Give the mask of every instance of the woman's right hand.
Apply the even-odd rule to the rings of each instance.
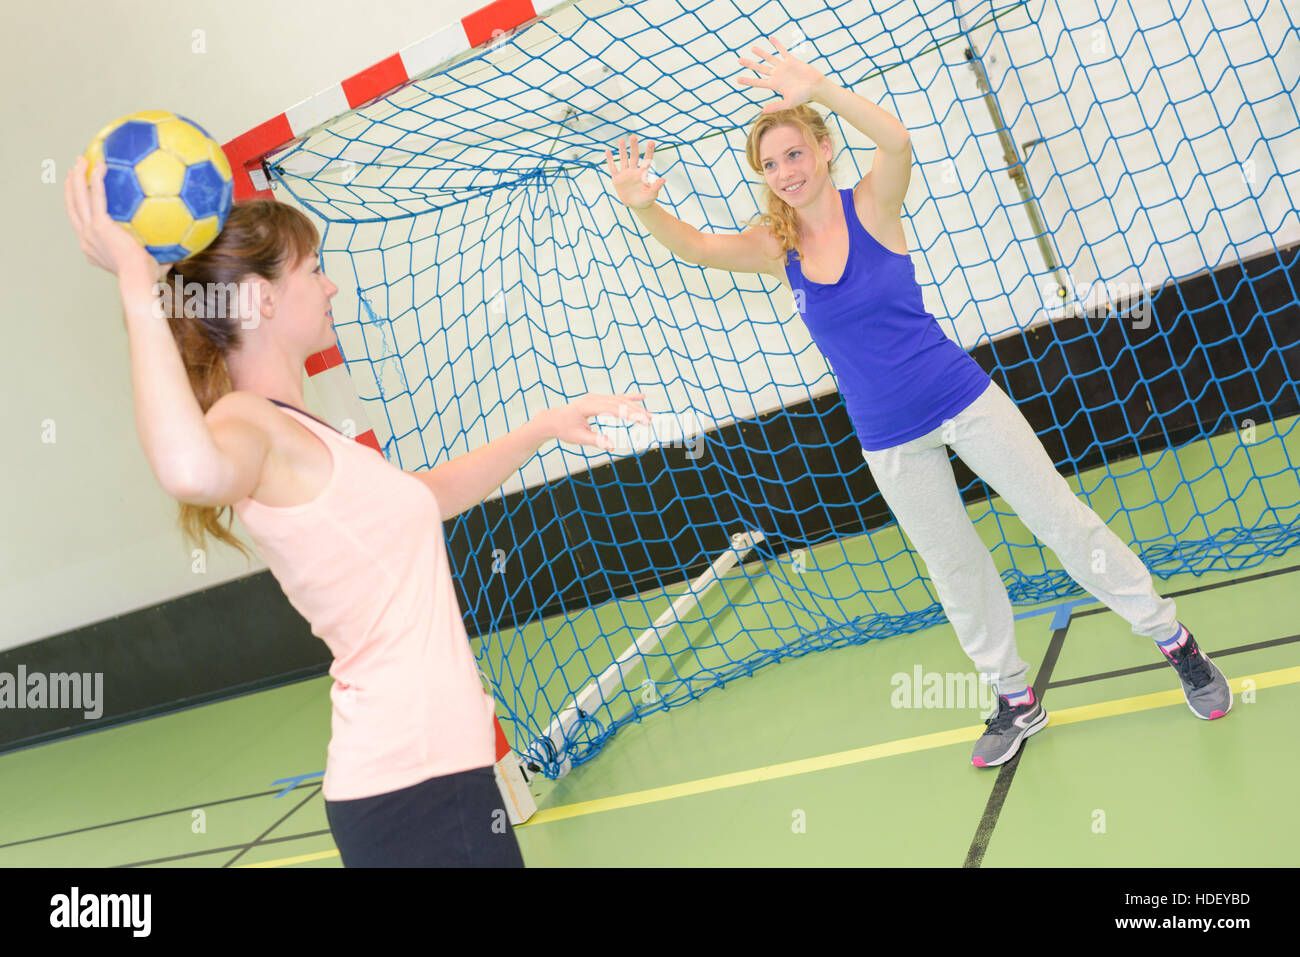
[[[108,215],[104,182],[107,166],[99,163],[91,174],[89,184],[86,177],[87,159],[82,155],[68,172],[65,182],[65,204],[68,216],[76,233],[82,250],[89,262],[120,277],[125,274],[150,278],[151,282],[165,274],[167,267],[161,264],[123,227]]]
[[[654,141],[649,141],[644,162],[640,162],[637,137],[633,134],[630,139],[630,152],[624,140],[619,141],[620,154],[618,159],[607,149],[607,162],[615,191],[620,200],[631,209],[644,209],[653,204],[666,178],[662,177],[650,181],[648,176],[655,147]]]

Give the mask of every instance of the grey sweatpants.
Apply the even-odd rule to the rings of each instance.
[[[963,649],[984,678],[1002,694],[1015,694],[1026,689],[1028,666],[1017,654],[1011,603],[990,554],[976,532],[957,489],[946,446],[951,446],[965,464],[1011,507],[1037,539],[1053,551],[1068,574],[1096,598],[1131,624],[1133,633],[1164,641],[1178,632],[1175,603],[1156,594],[1149,571],[1142,562],[1069,487],[1018,408],[994,382],[960,413],[925,435],[896,447],[862,453],[892,514],[924,562]]]

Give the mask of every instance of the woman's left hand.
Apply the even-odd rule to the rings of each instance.
[[[592,429],[587,420],[595,416],[608,416],[649,424],[652,420],[650,415],[641,404],[646,394],[610,395],[589,394],[565,406],[546,410],[540,415],[545,418],[545,427],[549,437],[574,444],[595,446],[607,450],[613,449],[614,445],[610,439]]]
[[[777,53],[768,54],[756,45],[751,50],[764,61],[760,64],[742,57],[738,60],[743,66],[753,70],[764,78],[738,77],[735,82],[743,85],[771,89],[782,97],[780,101],[764,106],[763,113],[769,113],[798,106],[811,100],[826,81],[826,77],[813,67],[791,54],[776,37],[769,36],[768,40],[776,47]]]

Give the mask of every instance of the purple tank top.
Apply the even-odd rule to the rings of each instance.
[[[986,389],[991,379],[963,349],[943,333],[933,315],[926,310],[911,257],[888,250],[863,228],[854,206],[852,189],[841,189],[840,194],[848,227],[849,253],[844,272],[837,282],[823,285],[806,279],[792,249],[786,256],[786,273],[804,322],[835,375],[848,412],[864,450],[874,451],[902,444],[933,430],[966,407]]]

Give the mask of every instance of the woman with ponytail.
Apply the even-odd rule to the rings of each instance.
[[[639,395],[589,396],[550,410],[487,445],[423,472],[406,472],[302,410],[306,358],[335,344],[329,300],[338,292],[319,267],[317,230],[302,212],[272,200],[238,204],[212,245],[167,269],[162,291],[158,264],[107,212],[102,163],[87,180],[85,159],[79,159],[64,184],[67,212],[89,261],[117,276],[130,346],[136,424],[142,446],[161,487],[180,502],[182,527],[197,545],[209,534],[249,554],[217,517],[227,506],[237,513],[287,597],[333,653],[332,722],[323,790],[330,827],[345,866],[522,866],[522,860],[494,778],[493,700],[483,690],[452,585],[441,522],[485,499],[545,443],[553,440],[611,448],[587,420],[607,414],[649,422]]]
[[[1001,578],[966,513],[948,460],[948,446],[1014,510],[1078,583],[1131,624],[1132,632],[1151,638],[1177,672],[1192,714],[1208,720],[1226,715],[1233,701],[1227,681],[1177,619],[1174,602],[1157,595],[1146,567],[1072,491],[1015,405],[966,352],[946,336],[923,304],[900,215],[912,168],[909,130],[887,111],[833,82],[772,39],[775,54],[752,48],[759,61],[738,59],[758,77],[739,77],[738,84],[774,90],[782,99],[766,107],[749,131],[745,158],[766,185],[766,213],[739,234],[705,234],[676,219],[654,201],[665,179],[649,178],[654,142],[641,160],[635,135],[607,158],[613,189],[647,230],[676,256],[703,266],[769,275],[791,290],[802,318],[835,374],[868,465],[883,497],[924,561],[963,649],[983,677],[998,687],[998,706],[971,754],[975,767],[994,767],[1012,759],[1025,737],[1042,729],[1049,718],[1027,682],[1028,666],[1017,654],[1010,602]],[[852,188],[837,189],[831,180],[833,151],[826,123],[809,102],[831,109],[876,144],[872,167]]]

